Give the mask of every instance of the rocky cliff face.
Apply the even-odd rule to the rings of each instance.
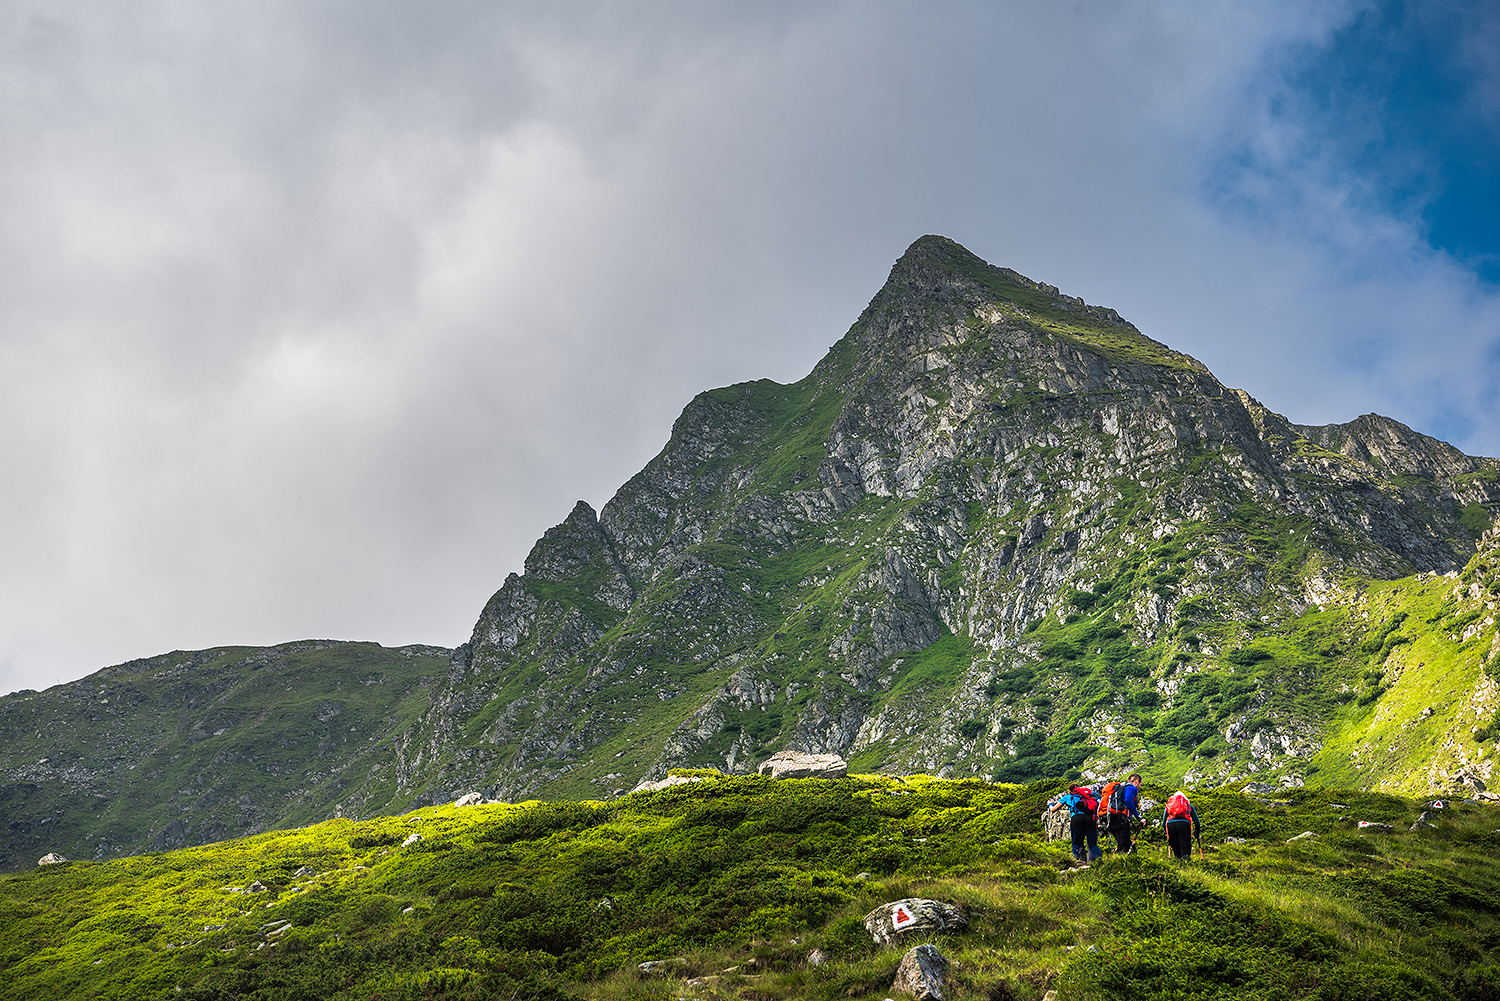
[[[1297,426],[1216,380],[1203,365],[1148,338],[1115,313],[983,262],[949,240],[926,236],[908,250],[858,321],[806,379],[788,387],[763,380],[702,394],[686,407],[665,449],[597,514],[583,503],[546,535],[483,610],[461,667],[398,748],[402,789],[437,796],[473,786],[499,796],[612,794],[685,763],[743,772],[778,748],[846,753],[857,767],[1027,776],[1042,770],[1098,771],[1129,765],[1176,777],[1275,772],[1293,782],[1349,711],[1335,697],[1359,663],[1331,652],[1351,622],[1307,626],[1325,608],[1353,609],[1367,582],[1459,571],[1474,553],[1477,531],[1500,503],[1493,459],[1476,459],[1376,414],[1330,427]]]

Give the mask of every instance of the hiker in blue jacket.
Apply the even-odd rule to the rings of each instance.
[[[1139,773],[1132,773],[1119,791],[1122,799],[1123,812],[1114,812],[1101,800],[1100,809],[1101,815],[1108,817],[1107,832],[1115,836],[1117,853],[1128,853],[1134,850],[1132,838],[1133,831],[1141,825],[1141,818],[1138,800],[1138,792],[1143,780]]]
[[[1093,862],[1102,857],[1102,851],[1097,844],[1096,800],[1088,787],[1073,787],[1069,792],[1059,797],[1049,809],[1055,811],[1066,808],[1069,813],[1073,855],[1078,861]],[[1088,855],[1083,854],[1086,842]]]

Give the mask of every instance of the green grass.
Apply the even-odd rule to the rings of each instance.
[[[953,962],[947,997],[1038,999],[1051,988],[1065,1001],[1081,998],[1486,998],[1500,987],[1500,840],[1495,807],[1459,803],[1440,813],[1436,829],[1405,833],[1420,804],[1372,791],[1298,790],[1273,803],[1218,789],[1194,794],[1205,827],[1201,861],[1170,863],[1159,831],[1147,830],[1137,855],[1070,871],[1066,845],[1040,840],[1038,812],[1056,781],[1021,786],[913,777],[781,781],[700,773],[705,781],[614,801],[432,809],[357,824],[344,820],[164,854],[60,866],[0,878],[0,973],[4,997],[249,999],[668,998],[883,998],[902,950],[932,940]],[[913,894],[949,901],[967,913],[967,930],[876,948],[859,919],[879,904]],[[1396,835],[1361,835],[1356,819],[1391,822]],[[646,960],[673,961],[657,973],[636,970]],[[1144,794],[1161,801],[1167,787],[1147,786]],[[807,962],[814,948],[829,957],[823,966]]]

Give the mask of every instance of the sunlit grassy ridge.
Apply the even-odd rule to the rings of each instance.
[[[912,894],[952,901],[970,916],[968,931],[932,939],[952,961],[949,998],[1038,998],[1050,988],[1067,998],[1486,998],[1500,986],[1500,867],[1496,809],[1464,802],[1434,813],[1436,829],[1406,832],[1421,805],[1378,793],[1299,790],[1274,803],[1223,791],[1196,797],[1208,827],[1202,862],[1170,863],[1157,834],[1133,857],[1069,872],[1067,846],[1040,840],[1038,810],[1057,784],[993,785],[984,782],[862,776],[837,781],[707,777],[701,782],[614,801],[437,808],[363,823],[340,821],[160,855],[50,867],[0,880],[0,993],[17,998],[618,998],[883,998],[904,948],[875,948],[859,919],[878,904]],[[1395,835],[1358,834],[1357,818],[1391,822]],[[640,974],[636,963],[680,959],[657,974]],[[830,957],[822,966],[807,962],[815,947]]]

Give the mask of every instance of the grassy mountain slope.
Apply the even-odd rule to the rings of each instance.
[[[427,705],[432,686],[446,674],[451,650],[420,646],[386,649],[376,644],[309,641],[266,648],[234,647],[170,654],[111,667],[72,684],[0,697],[0,769],[5,841],[0,848],[0,868],[34,867],[37,857],[55,851],[71,858],[99,858],[220,840],[231,836],[391,807],[395,791],[394,740]]]
[[[1062,998],[1491,998],[1500,987],[1500,843],[1493,806],[1459,803],[1432,813],[1436,826],[1407,833],[1421,805],[1382,793],[1299,790],[1273,802],[1222,790],[1196,798],[1207,827],[1202,861],[1169,863],[1158,832],[1147,837],[1138,855],[1072,872],[1064,845],[1040,840],[1036,810],[1057,785],[997,786],[981,781],[869,776],[836,781],[710,776],[697,783],[614,800],[432,809],[363,823],[335,819],[312,827],[114,862],[76,863],[0,878],[0,964],[6,997],[243,999],[674,998],[883,998],[903,949],[931,940],[954,962],[947,997],[1035,999],[1056,988]],[[861,925],[862,914],[910,894],[949,901],[967,912],[968,929],[877,949]],[[1390,822],[1395,834],[1360,833],[1358,819]],[[636,963],[669,960],[655,973],[641,974]]]

